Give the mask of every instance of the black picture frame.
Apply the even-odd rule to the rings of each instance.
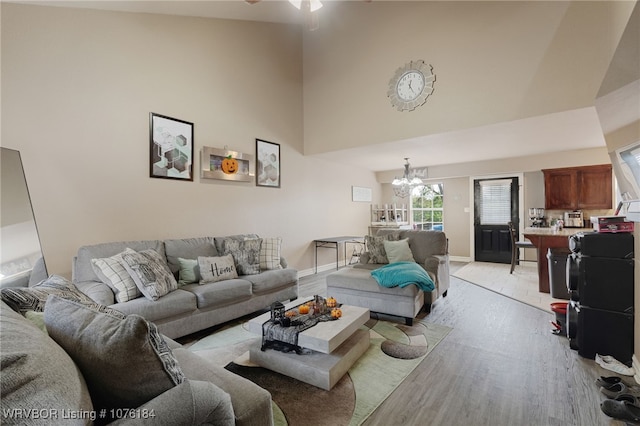
[[[281,187],[281,166],[280,145],[275,143],[259,139],[256,139],[256,186],[266,187],[279,188]]]
[[[193,181],[194,139],[194,123],[151,112],[149,132],[150,142],[150,158],[149,169],[150,177],[157,178]]]

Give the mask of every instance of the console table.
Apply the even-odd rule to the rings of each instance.
[[[364,244],[364,238],[356,236],[341,236],[337,237],[333,237],[316,239],[314,240],[315,246],[315,273],[317,273],[318,262],[317,257],[318,248],[331,248],[336,250],[336,269],[339,269],[339,245],[342,244],[344,245],[345,266],[347,263],[347,254],[346,245],[350,243],[353,244]]]

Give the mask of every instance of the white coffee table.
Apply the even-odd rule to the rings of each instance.
[[[261,350],[261,341],[250,349],[250,360],[256,364],[285,375],[329,391],[369,347],[369,331],[361,327],[370,319],[369,310],[361,307],[342,305],[341,309],[343,314],[341,318],[334,321],[322,322],[298,334],[298,345],[306,349],[310,349],[311,353],[298,355],[295,351],[289,352],[282,352],[272,349]],[[248,330],[262,337],[262,325],[270,319],[270,311],[253,319],[248,322]],[[297,306],[305,301],[297,300],[286,305],[286,309]]]

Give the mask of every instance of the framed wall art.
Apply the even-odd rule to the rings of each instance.
[[[201,177],[209,179],[218,179],[231,181],[252,182],[254,175],[254,155],[229,150],[207,147],[203,147],[201,154]]]
[[[150,113],[150,177],[193,181],[194,133],[194,127],[193,123],[169,117],[154,113]]]
[[[280,188],[281,182],[281,169],[280,146],[279,144],[257,139],[256,140],[256,185],[258,186]]]
[[[352,186],[352,201],[357,202],[372,202],[372,189],[367,187]]]

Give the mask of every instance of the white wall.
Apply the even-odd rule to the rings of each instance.
[[[369,204],[351,202],[351,185],[373,188],[374,199],[379,198],[379,187],[372,172],[302,156],[302,52],[300,27],[276,24],[35,6],[1,3],[2,68],[2,145],[21,152],[49,273],[70,276],[71,259],[81,245],[110,241],[232,235],[247,232],[284,237],[284,254],[291,265],[304,272],[313,268],[313,239],[344,234],[364,235],[368,230]],[[257,187],[253,184],[200,179],[197,172],[193,182],[149,178],[149,115],[150,111],[195,123],[195,171],[204,145],[255,154],[255,137],[281,144],[282,185],[280,189]],[[335,259],[329,250],[320,252],[320,265]]]

